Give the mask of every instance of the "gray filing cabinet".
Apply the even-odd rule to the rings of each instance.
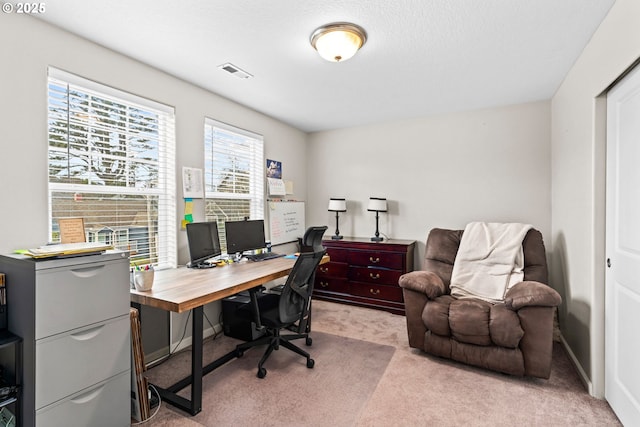
[[[129,311],[130,300],[129,287],[129,258],[127,252],[109,251],[103,254],[36,261],[28,257],[17,255],[0,256],[0,270],[6,274],[8,300],[9,330],[23,338],[23,375],[22,414],[24,426],[130,426],[130,363],[131,351]]]

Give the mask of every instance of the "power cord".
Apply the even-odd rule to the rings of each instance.
[[[179,341],[176,345],[172,351],[170,351],[169,355],[166,360],[170,358],[175,354],[179,353],[186,350],[186,349],[181,350],[177,353],[176,351],[180,346],[186,335],[187,326],[190,318],[191,316],[191,311],[189,311],[188,314],[187,318],[184,325],[183,332],[183,333]]]
[[[158,398],[158,405],[156,408],[155,412],[151,415],[145,420],[138,422],[132,422],[131,425],[139,425],[144,424],[150,421],[156,416],[160,409],[162,400],[161,399],[160,395],[156,388],[151,384],[149,384],[149,387],[154,391]]]
[[[159,363],[153,366],[155,367],[164,363],[168,360],[175,355],[183,352],[189,350],[187,348],[177,351],[186,336],[187,327],[191,314],[189,310],[187,318],[184,324],[183,332],[179,341],[162,362]],[[212,341],[218,338],[220,332],[216,330],[212,323],[204,311],[203,314],[212,330],[213,330]],[[222,312],[220,312],[220,316],[219,323],[222,324]]]
[[[213,331],[212,340],[213,342],[219,335],[219,333],[214,326],[207,316],[206,313],[205,314],[203,310],[203,314],[209,325]],[[222,315],[222,310],[220,313],[220,318]],[[219,319],[219,324],[221,324],[221,322]]]

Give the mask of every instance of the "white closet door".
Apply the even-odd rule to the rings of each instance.
[[[605,397],[624,425],[638,425],[640,418],[640,66],[636,68],[612,89],[607,96],[607,203],[606,248],[607,257],[605,305]]]

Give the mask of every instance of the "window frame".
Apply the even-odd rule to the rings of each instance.
[[[176,219],[176,187],[175,164],[176,155],[175,114],[174,108],[76,75],[53,67],[48,67],[47,88],[47,107],[48,197],[48,215],[49,239],[54,240],[54,227],[53,206],[55,193],[102,195],[137,196],[150,195],[157,198],[156,223],[157,230],[151,230],[147,224],[147,247],[157,244],[155,256],[149,252],[153,264],[158,268],[173,268],[177,266]],[[69,116],[74,112],[69,96],[73,92],[126,106],[127,123],[133,122],[132,111],[149,114],[151,123],[158,127],[152,137],[128,128],[124,130],[115,126],[121,122],[117,122],[112,128],[100,121],[109,142],[115,137],[127,139],[125,154],[117,158],[126,165],[120,167],[124,172],[126,182],[125,186],[90,183],[70,183],[51,181],[52,153],[66,153],[70,165],[73,159],[80,158],[71,145],[71,140],[82,141],[82,135],[74,137],[72,123]],[[157,168],[157,177],[147,177],[143,182],[148,185],[140,187],[128,179],[132,176],[130,169],[145,162],[142,158],[132,155],[129,148],[136,136],[142,140],[151,140],[158,143],[152,147],[157,150],[157,160],[148,160],[149,164]],[[53,146],[52,121],[60,119],[59,110],[67,113],[66,128],[62,127],[62,134],[68,147],[62,150]],[[93,119],[88,115],[86,121],[76,113],[73,123],[79,127],[91,128]],[[114,227],[113,239],[119,240],[122,224],[107,222],[103,225]],[[87,149],[85,156],[92,159],[89,140],[92,134],[87,133],[83,146]],[[57,92],[59,87],[64,89],[67,98],[56,104],[52,97],[64,92]],[[91,168],[87,166],[85,173],[89,182],[93,173]],[[100,161],[110,156],[103,153],[96,156]],[[135,241],[133,247],[140,243]],[[85,229],[86,235],[91,233]]]
[[[240,200],[249,201],[249,219],[265,219],[265,178],[264,136],[220,121],[205,117],[204,126],[204,161],[205,197],[204,201],[205,207],[205,221],[217,220],[220,239],[222,250],[226,251],[226,242],[224,226],[224,221],[241,220],[245,217],[222,214],[221,218],[216,218],[207,213],[209,204],[214,200],[227,201],[233,207],[233,200]],[[220,191],[213,190],[215,176],[222,174],[223,169],[213,167],[216,152],[228,151],[233,149],[233,145],[215,139],[212,132],[217,129],[231,138],[242,140],[252,146],[248,149],[251,153],[246,157],[249,163],[249,191],[245,193]],[[237,150],[243,157],[246,153],[241,150]],[[209,141],[210,136],[213,140]]]

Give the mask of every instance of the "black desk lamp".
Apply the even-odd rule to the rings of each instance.
[[[368,206],[367,210],[376,212],[376,227],[375,236],[371,238],[371,241],[379,242],[384,240],[383,237],[380,237],[379,229],[378,224],[379,226],[379,212],[387,212],[387,202],[386,198],[370,197]]]
[[[328,207],[328,211],[335,212],[336,214],[336,228],[335,235],[331,236],[333,240],[338,240],[344,238],[339,233],[339,229],[338,225],[339,219],[339,212],[346,212],[346,202],[344,198],[330,198],[329,206]]]

